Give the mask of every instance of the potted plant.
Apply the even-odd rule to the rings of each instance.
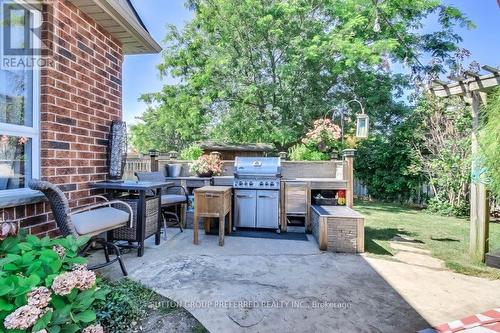
[[[202,155],[190,165],[190,171],[195,174],[199,177],[211,177],[215,175],[220,175],[222,171],[222,167],[223,165],[221,159],[216,155]]]

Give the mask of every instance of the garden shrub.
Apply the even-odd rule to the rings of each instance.
[[[436,196],[429,199],[427,205],[427,211],[441,215],[447,216],[451,216],[464,217],[469,215],[470,211],[470,207],[468,201],[464,201],[459,205],[451,205],[449,201]]]
[[[95,333],[102,332],[102,327],[96,324],[96,315],[93,309],[94,301],[105,299],[108,290],[98,287],[99,281],[93,272],[85,269],[86,259],[79,256],[77,250],[87,242],[89,238],[81,238],[77,239],[71,236],[65,238],[51,239],[49,237],[39,238],[21,231],[20,235],[9,237],[0,242],[0,332],[72,333],[76,332]]]
[[[290,160],[294,161],[309,160],[307,161],[329,160],[330,158],[327,154],[313,149],[309,147],[304,144],[298,144],[290,148],[289,152],[289,156]]]
[[[180,153],[180,159],[183,160],[189,160],[193,161],[196,160],[203,155],[203,151],[201,147],[200,148],[197,144],[193,144],[188,147],[183,149]]]
[[[160,309],[162,313],[166,313],[165,304],[170,308],[176,308],[176,304],[172,302],[162,303],[164,299],[158,294],[131,280],[125,279],[115,282],[104,282],[107,288],[111,290],[105,299],[99,300],[96,305],[97,319],[105,326],[108,333],[123,332],[136,325],[144,319],[152,309]]]

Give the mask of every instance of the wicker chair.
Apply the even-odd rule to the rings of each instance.
[[[71,210],[67,199],[63,192],[55,185],[45,181],[36,180],[32,180],[28,183],[30,188],[42,192],[47,198],[51,206],[56,223],[59,229],[64,236],[87,237],[91,237],[89,243],[79,252],[84,256],[93,243],[97,243],[103,246],[106,262],[89,267],[89,269],[98,269],[112,264],[118,261],[123,274],[127,277],[127,272],[121,256],[120,249],[116,245],[96,236],[103,233],[129,224],[133,219],[133,211],[129,204],[119,200],[114,200],[110,201],[103,196],[93,196],[106,201],[82,207],[78,209]],[[110,260],[109,253],[110,248],[114,250],[117,258]],[[112,206],[121,207],[121,210]]]
[[[174,225],[178,225],[181,232],[183,232],[182,225],[181,221],[177,213],[172,212],[167,209],[174,207],[176,208],[185,204],[186,210],[189,203],[189,198],[186,190],[183,186],[175,185],[164,189],[161,196],[162,211],[164,230],[164,239],[167,239],[167,221],[171,221]],[[135,172],[135,175],[139,181],[164,182],[166,177],[160,172]],[[173,189],[177,189],[177,193],[173,193]]]

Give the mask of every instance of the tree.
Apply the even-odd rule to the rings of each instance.
[[[401,117],[401,110],[393,100],[394,93],[405,84],[406,78],[392,74],[386,69],[389,62],[406,62],[416,75],[432,71],[440,71],[461,38],[453,32],[454,25],[471,23],[455,8],[443,5],[437,0],[388,0],[380,3],[369,0],[192,0],[187,3],[196,13],[195,18],[181,31],[171,25],[166,38],[166,46],[159,69],[162,75],[171,75],[180,82],[174,87],[167,85],[160,93],[144,97],[151,103],[141,125],[132,128],[133,142],[142,144],[139,134],[149,138],[147,143],[161,148],[187,145],[188,141],[208,136],[235,142],[270,142],[281,148],[291,146],[303,136],[314,120],[322,117],[342,101],[356,96],[366,101],[368,113],[381,120],[374,127],[385,126]],[[423,35],[420,31],[424,17],[436,13],[441,30]],[[430,53],[440,61],[428,66],[421,65],[415,58],[422,53]],[[373,28],[376,21],[380,21],[380,32]],[[161,118],[161,127],[154,123]]]
[[[356,156],[356,161],[355,166],[357,178],[361,180],[366,186],[371,197],[375,199],[386,201],[394,201],[405,202],[413,198],[418,197],[421,183],[425,180],[420,168],[418,157],[414,149],[416,141],[414,134],[416,126],[414,119],[408,119],[399,124],[395,125],[392,131],[386,135],[373,135],[369,140],[360,142]]]
[[[415,145],[415,150],[418,155],[422,170],[435,194],[431,207],[442,212],[455,215],[466,215],[468,211],[468,200],[470,177],[471,153],[471,135],[472,123],[470,109],[464,102],[457,98],[443,99],[428,96],[422,100],[417,108],[414,116],[420,125],[414,133],[419,143]]]

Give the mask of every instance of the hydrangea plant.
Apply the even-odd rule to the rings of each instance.
[[[71,333],[75,332],[94,333],[103,332],[103,328],[96,323],[96,315],[93,309],[94,301],[105,299],[108,290],[98,288],[99,281],[94,273],[86,268],[86,259],[78,255],[79,248],[88,242],[88,238],[78,238],[70,237],[54,239],[47,237],[41,238],[21,232],[18,236],[9,236],[0,242],[0,332]]]

